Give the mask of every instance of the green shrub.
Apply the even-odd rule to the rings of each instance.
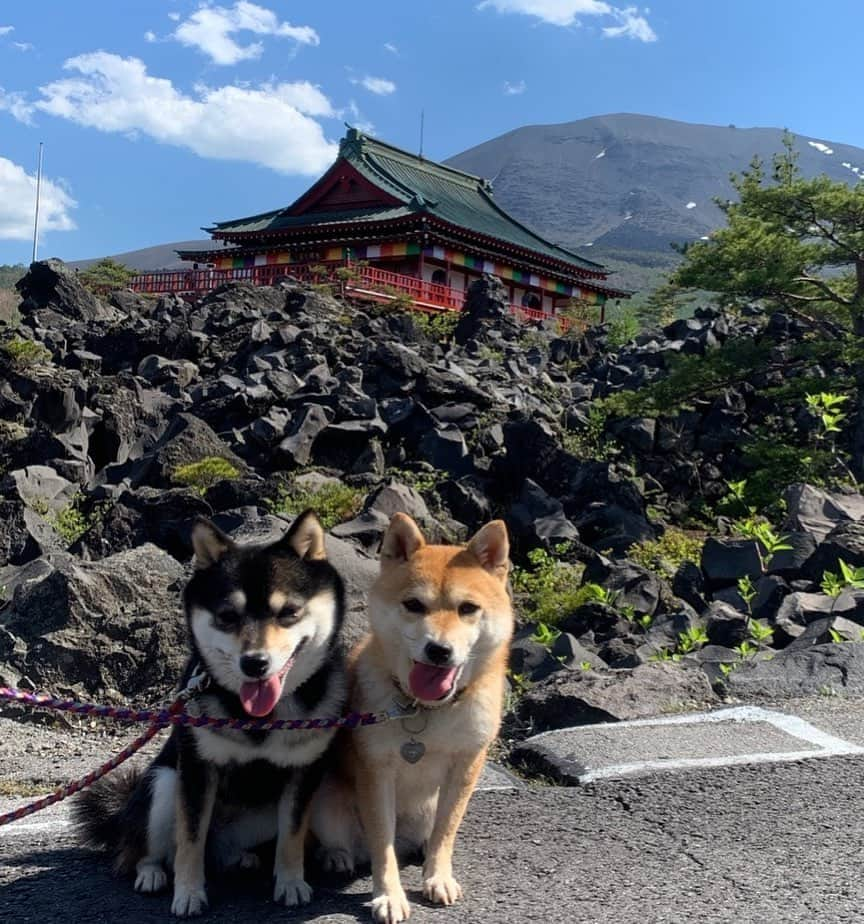
[[[689,534],[679,529],[670,528],[658,539],[648,540],[632,545],[627,551],[627,557],[637,564],[662,576],[672,576],[684,561],[690,561],[698,564],[701,559],[701,553],[705,538]]]
[[[48,519],[67,545],[71,545],[87,532],[97,521],[99,514],[95,511],[87,516],[79,507],[80,496],[71,503],[52,515]]]
[[[309,508],[314,510],[325,529],[329,529],[338,524],[354,517],[360,511],[364,495],[361,491],[343,484],[334,482],[325,484],[316,489],[311,489],[295,484],[287,485],[279,489],[277,496],[269,505],[275,514],[294,516]]]
[[[640,328],[639,322],[635,315],[627,311],[608,323],[609,332],[607,340],[610,347],[614,349],[622,347],[639,334]]]
[[[429,339],[441,343],[446,343],[451,339],[460,316],[459,311],[423,312],[418,311],[412,314],[412,318],[415,324]]]
[[[587,424],[579,430],[565,430],[562,436],[562,445],[565,451],[578,458],[602,461],[609,461],[620,455],[621,449],[615,440],[606,436],[605,431],[607,416],[605,411],[601,406],[593,405],[589,408]]]
[[[79,279],[84,286],[93,292],[102,293],[125,288],[138,273],[111,258],[104,258],[79,274]]]
[[[174,470],[171,477],[174,483],[189,487],[202,496],[211,487],[220,481],[237,478],[240,473],[236,467],[226,459],[219,457],[208,457],[199,461],[178,466]]]
[[[567,544],[556,546],[555,555],[542,549],[535,549],[527,554],[531,569],[514,568],[512,575],[512,585],[515,592],[521,597],[526,609],[526,616],[532,620],[554,627],[566,615],[587,602],[607,602],[602,598],[606,592],[594,584],[580,585],[585,565],[560,560],[556,555],[564,555],[567,550]]]
[[[16,337],[2,345],[2,349],[16,368],[22,369],[51,361],[51,352],[43,345],[34,341]]]

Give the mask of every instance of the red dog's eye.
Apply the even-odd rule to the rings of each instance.
[[[403,607],[409,612],[417,614],[424,614],[426,611],[426,607],[423,602],[415,598],[410,598],[402,602]]]

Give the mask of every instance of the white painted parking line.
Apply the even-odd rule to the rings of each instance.
[[[712,712],[633,720],[545,732],[531,738],[529,743],[561,753],[561,735],[566,735],[568,759],[575,761],[580,736],[587,738],[600,732],[609,737],[626,736],[628,730],[721,724],[767,725],[786,736],[800,742],[804,747],[786,750],[747,751],[709,756],[681,756],[603,763],[601,759],[595,766],[586,766],[578,772],[579,782],[586,783],[600,780],[642,775],[657,770],[691,769],[780,762],[792,762],[805,759],[864,754],[864,748],[822,730],[799,717],[753,706],[742,706]]]

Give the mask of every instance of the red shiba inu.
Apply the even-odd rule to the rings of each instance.
[[[428,545],[412,518],[396,513],[383,540],[380,574],[369,596],[370,634],[358,644],[350,659],[350,708],[359,711],[382,711],[398,703],[414,710],[410,717],[349,732],[342,737],[337,765],[327,776],[313,804],[311,826],[321,846],[324,866],[330,871],[351,872],[356,861],[371,859],[373,878],[372,918],[387,924],[406,920],[411,910],[401,883],[396,855],[405,848],[424,849],[423,893],[432,902],[450,905],[463,895],[452,871],[452,854],[456,835],[487,754],[500,725],[513,617],[508,589],[509,545],[505,524],[496,520],[483,527],[465,547]]]

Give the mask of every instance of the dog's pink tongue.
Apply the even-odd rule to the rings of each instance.
[[[275,675],[264,680],[247,682],[241,686],[240,695],[241,704],[246,712],[253,717],[263,717],[272,712],[280,698],[282,691],[283,678]]]
[[[456,668],[452,667],[440,667],[419,662],[415,662],[409,676],[409,686],[413,695],[419,699],[430,701],[441,699],[451,691],[455,680]]]

